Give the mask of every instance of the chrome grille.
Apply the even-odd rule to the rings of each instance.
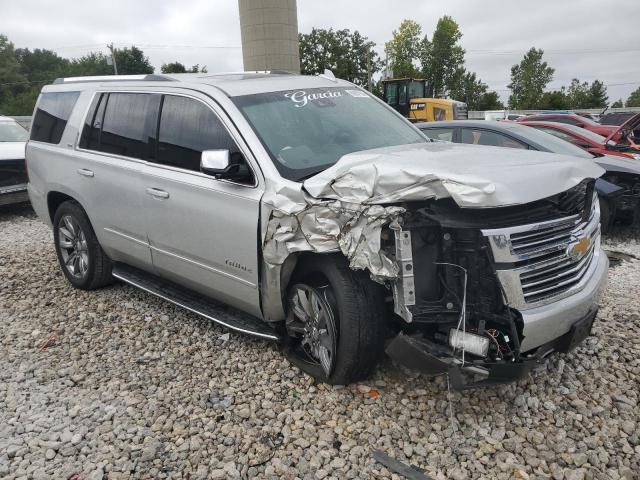
[[[582,215],[578,214],[555,220],[534,224],[501,229],[483,230],[483,235],[488,239],[496,264],[496,271],[503,288],[506,300],[510,306],[521,309],[526,309],[552,302],[581,290],[588,279],[590,270],[597,264],[597,258],[600,254],[600,217],[598,199],[594,196],[589,219],[584,221]]]

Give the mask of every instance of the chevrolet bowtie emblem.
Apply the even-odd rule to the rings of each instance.
[[[588,252],[591,245],[591,241],[589,237],[585,236],[586,237],[581,237],[578,241],[573,243],[569,245],[567,254],[574,259],[578,259],[585,255]]]

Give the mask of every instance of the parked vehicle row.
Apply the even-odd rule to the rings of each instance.
[[[28,132],[21,126],[11,118],[0,116],[0,205],[4,205],[28,201],[27,188],[27,179],[25,165],[25,146],[28,136]]]
[[[550,122],[517,122],[455,121],[451,122],[426,122],[416,124],[429,138],[457,143],[525,149],[569,155],[595,162],[607,171],[596,182],[596,189],[600,198],[601,221],[603,230],[610,228],[616,218],[628,222],[634,221],[640,209],[640,162],[626,157],[626,155],[616,150],[608,151],[602,144],[587,143],[587,139],[595,143],[597,134],[569,125]]]
[[[73,287],[91,290],[119,279],[232,329],[279,342],[290,360],[320,381],[341,385],[367,377],[385,352],[399,362],[431,375],[448,372],[454,387],[507,382],[519,378],[553,352],[568,352],[589,335],[607,279],[608,261],[600,247],[600,209],[594,183],[605,171],[593,162],[570,155],[433,142],[388,105],[353,84],[330,77],[248,73],[63,79],[44,87],[38,101],[27,149],[30,200],[39,217],[53,228],[55,248],[62,271]],[[229,305],[222,315],[216,301]]]

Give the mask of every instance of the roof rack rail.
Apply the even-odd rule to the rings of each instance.
[[[153,74],[145,74],[141,75],[115,75],[93,76],[57,78],[52,84],[56,84],[83,83],[88,82],[105,82],[128,81],[176,81],[175,79],[163,75]]]

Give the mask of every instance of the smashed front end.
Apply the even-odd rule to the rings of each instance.
[[[398,279],[392,283],[395,313],[403,320],[397,324],[398,334],[388,346],[387,353],[398,362],[428,374],[449,374],[455,388],[507,382],[520,378],[552,351],[568,352],[589,335],[597,309],[597,302],[606,280],[607,259],[600,251],[599,203],[593,193],[593,180],[585,180],[570,190],[535,202],[516,206],[480,209],[461,208],[450,199],[428,201],[411,205],[404,216],[383,232],[384,246],[396,260],[401,269]],[[468,383],[466,374],[476,375],[475,381]]]
[[[283,318],[282,294],[299,255],[306,252],[318,254],[341,252],[354,270],[367,270],[371,279],[386,286],[394,336],[386,352],[399,362],[428,374],[449,373],[455,388],[467,387],[466,373],[481,375],[480,385],[516,380],[552,351],[568,351],[588,335],[607,276],[608,261],[600,248],[599,205],[594,190],[595,180],[605,172],[597,165],[580,159],[536,152],[520,152],[516,155],[506,149],[478,148],[442,143],[402,146],[352,153],[341,158],[334,166],[306,180],[302,186],[278,185],[263,196],[264,217],[262,304],[267,320],[278,321]]]

